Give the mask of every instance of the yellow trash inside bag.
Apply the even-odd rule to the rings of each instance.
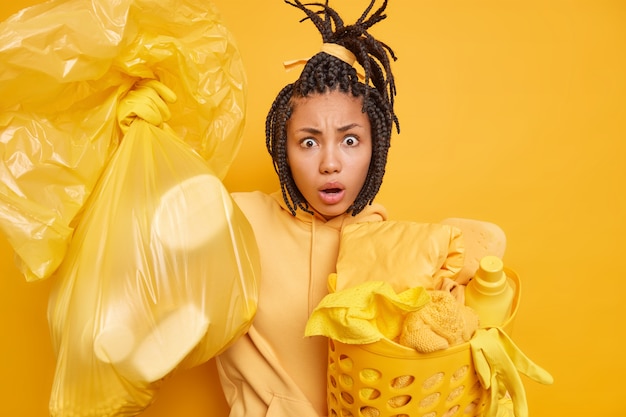
[[[222,23],[215,6],[205,0],[51,0],[18,12],[0,24],[0,231],[5,233],[17,256],[19,266],[28,281],[49,277],[62,261],[77,218],[107,162],[119,144],[122,134],[117,126],[116,113],[119,102],[139,79],[158,79],[173,91],[178,99],[170,108],[172,114],[169,124],[179,137],[192,146],[210,165],[217,177],[223,178],[239,147],[244,120],[246,85],[243,64],[232,36]]]
[[[65,259],[56,274],[48,312],[53,343],[57,356],[57,365],[50,403],[51,416],[133,416],[150,404],[163,378],[176,370],[201,364],[227,347],[246,330],[256,311],[258,291],[259,263],[256,243],[251,227],[222,184],[199,155],[167,129],[161,129],[137,118],[132,124],[85,207]]]

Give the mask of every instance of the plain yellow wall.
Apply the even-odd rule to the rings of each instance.
[[[508,234],[506,261],[523,279],[523,296],[513,338],[529,357],[552,373],[556,384],[544,387],[524,377],[531,417],[576,416],[625,416],[626,364],[623,346],[626,286],[622,267],[626,245],[626,3],[615,0],[576,0],[564,1],[390,0],[389,17],[372,32],[393,47],[399,58],[394,68],[398,87],[397,108],[402,132],[394,137],[386,179],[378,200],[386,205],[395,220],[436,221],[449,216],[469,217],[497,222]],[[237,41],[249,72],[249,104],[244,146],[225,181],[231,191],[259,189],[273,192],[276,183],[269,158],[265,156],[263,126],[265,114],[278,89],[296,75],[282,71],[282,62],[316,53],[321,39],[309,22],[299,23],[300,12],[278,0],[215,0]],[[0,416],[47,416],[47,402],[54,366],[45,318],[48,283],[26,284],[16,271],[8,243],[0,238],[0,371]],[[179,374],[165,384],[155,405],[141,415],[145,417],[226,415],[223,398],[216,383],[213,363]],[[332,4],[351,21],[367,1],[332,0]],[[13,0],[0,6],[2,17],[36,1]]]

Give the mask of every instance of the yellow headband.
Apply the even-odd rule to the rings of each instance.
[[[338,44],[332,43],[323,43],[320,52],[324,52],[345,62],[350,66],[354,66],[356,59],[355,55],[351,51],[344,47]],[[283,64],[286,70],[291,70],[299,66],[303,66],[307,63],[310,58],[306,58],[284,62]],[[357,69],[357,74],[361,80],[365,79],[364,75],[359,71]]]
[[[345,62],[351,66],[353,66],[356,61],[356,57],[351,51],[344,47],[338,44],[330,43],[323,43],[321,48],[321,52],[324,52],[341,60]]]

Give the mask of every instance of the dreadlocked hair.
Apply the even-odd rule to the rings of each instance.
[[[371,1],[356,23],[346,26],[336,11],[329,7],[328,2],[304,4],[297,0],[285,0],[286,3],[303,11],[307,16],[300,21],[311,20],[320,32],[324,43],[332,43],[340,45],[352,52],[365,72],[364,82],[360,81],[355,68],[342,60],[324,52],[319,52],[308,60],[298,80],[284,87],[275,98],[266,119],[266,146],[270,154],[281,185],[282,196],[292,214],[299,208],[312,214],[307,202],[295,184],[287,160],[287,122],[291,116],[296,99],[335,90],[361,97],[363,101],[363,112],[367,114],[370,121],[373,144],[371,161],[365,183],[348,211],[354,216],[372,203],[380,188],[384,176],[393,124],[399,130],[399,123],[393,109],[396,90],[389,57],[395,61],[396,57],[392,49],[369,34],[368,29],[386,17],[387,0],[374,12],[370,15],[376,0]],[[317,8],[312,10],[306,6]]]

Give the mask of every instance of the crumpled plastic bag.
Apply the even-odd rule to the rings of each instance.
[[[203,159],[164,125],[161,129],[139,118],[131,123],[121,144],[104,171],[85,208],[71,242],[66,258],[55,274],[48,313],[53,345],[57,356],[57,364],[50,402],[50,414],[55,417],[86,416],[135,416],[151,403],[163,379],[178,370],[201,364],[220,352],[246,331],[256,311],[258,292],[259,263],[256,243],[251,227],[217,176],[212,173]]]
[[[118,103],[140,79],[157,79],[172,90],[179,99],[171,105],[170,128],[208,162],[217,177],[224,177],[240,144],[244,121],[246,82],[243,64],[232,36],[222,23],[214,5],[204,0],[52,0],[22,10],[0,24],[0,230],[5,233],[16,254],[18,265],[28,281],[48,278],[61,263],[81,211],[108,161],[118,146],[122,136],[116,120]]]

